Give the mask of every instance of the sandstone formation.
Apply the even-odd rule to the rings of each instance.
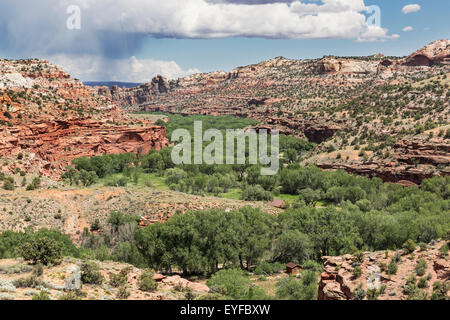
[[[433,64],[446,63],[446,64],[450,63],[450,40],[439,40],[434,42],[415,52],[406,58],[403,65],[408,66],[429,66]]]
[[[379,64],[380,63],[378,59],[370,60],[346,59],[344,58],[326,57],[317,62],[316,67],[316,71],[320,74],[330,74],[334,73],[349,74],[373,74],[377,73],[377,69]]]
[[[427,278],[427,287],[420,289],[430,297],[431,297],[434,282],[439,281],[446,282],[450,281],[450,265],[448,260],[448,256],[445,256],[438,250],[445,244],[441,242],[428,245],[428,248],[423,251],[419,248],[414,252],[414,256],[404,254],[401,249],[397,252],[393,251],[389,251],[386,257],[386,252],[365,252],[362,256],[362,261],[356,256],[348,255],[333,257],[322,257],[324,268],[320,278],[318,296],[318,300],[351,300],[355,299],[355,292],[361,285],[366,294],[369,289],[380,290],[384,285],[384,292],[380,293],[378,297],[379,300],[406,300],[408,297],[404,290],[407,279],[412,275],[416,275],[418,279],[415,269],[419,259],[425,259],[427,266],[423,277]],[[392,275],[387,274],[386,267],[397,254],[399,256],[398,271]],[[362,270],[361,276],[355,277],[352,271],[359,265]]]
[[[394,145],[392,152],[396,155],[396,161],[385,162],[381,163],[372,161],[358,161],[351,163],[321,162],[317,163],[320,168],[328,170],[336,170],[340,169],[352,174],[362,175],[368,177],[378,177],[387,182],[399,183],[405,186],[419,184],[425,179],[433,177],[437,172],[428,170],[430,165],[433,167],[441,166],[446,168],[450,163],[450,144],[447,139],[435,139],[427,141],[423,139],[402,139]],[[440,175],[450,175],[450,172],[446,170],[441,170]]]
[[[161,76],[157,76],[149,83],[143,84],[137,87],[133,88],[120,88],[116,85],[110,89],[107,87],[97,87],[98,94],[105,96],[122,106],[135,105],[139,105],[143,104],[148,103],[157,95],[161,94],[166,93],[170,90],[170,85],[166,78]]]
[[[388,59],[382,61],[378,67],[378,73],[408,72],[408,68],[404,67],[430,67],[434,65],[442,64],[446,65],[450,64],[450,41],[445,39],[435,41],[418,50],[407,57],[396,61]]]
[[[136,122],[130,119],[106,97],[98,95],[94,90],[84,85],[56,66],[42,60],[22,60],[16,61],[0,60],[0,156],[16,159],[20,154],[21,162],[15,166],[27,171],[37,170],[37,172],[57,179],[66,165],[74,158],[82,156],[93,156],[107,153],[146,152],[152,149],[160,150],[168,144],[165,134],[165,128],[152,125],[149,121]],[[152,88],[162,92],[166,90],[165,81],[161,78],[152,84]]]
[[[27,126],[19,126],[15,128],[8,128],[0,131],[0,155],[15,157],[25,151],[30,154],[29,161],[24,169],[32,169],[35,157],[48,162],[41,173],[51,175],[64,169],[72,159],[84,156],[90,157],[95,155],[108,154],[147,152],[153,149],[159,150],[167,145],[167,140],[165,136],[165,128],[156,126],[147,126],[140,128],[135,128],[124,126],[110,125],[104,121],[80,120],[52,121],[37,123]]]

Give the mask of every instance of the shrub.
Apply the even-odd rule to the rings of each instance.
[[[63,247],[60,243],[55,240],[48,237],[40,237],[24,244],[21,249],[21,254],[24,259],[33,261],[33,263],[41,263],[44,265],[53,264],[59,262],[62,257],[63,251]]]
[[[398,267],[396,262],[393,258],[388,266],[387,274],[388,273],[390,275],[395,275],[397,273],[398,269]]]
[[[33,270],[33,275],[34,275],[38,277],[43,275],[43,271],[44,271],[43,265],[39,263],[40,264],[37,264]]]
[[[450,284],[448,283],[443,282],[439,281],[437,281],[433,283],[433,292],[431,298],[433,300],[449,300],[450,297],[447,294],[450,288]]]
[[[153,278],[153,273],[149,271],[144,271],[140,276],[138,280],[138,286],[141,291],[152,292],[156,291],[156,290],[158,286],[156,282]]]
[[[418,282],[418,287],[421,288],[426,288],[428,286],[427,282],[427,278],[425,277],[421,278],[420,278]]]
[[[317,300],[317,274],[313,271],[306,270],[302,274],[301,280],[297,280],[296,278],[292,277],[286,277],[278,281],[277,285],[276,298],[284,300]]]
[[[70,301],[81,300],[80,294],[74,291],[70,291],[66,293],[59,296],[58,299],[59,300]]]
[[[121,286],[126,284],[127,282],[128,277],[127,274],[123,274],[121,273],[117,274],[111,273],[110,276],[109,284],[113,287],[115,287],[117,288]]]
[[[208,287],[211,288],[212,293],[216,292],[221,294],[229,298],[238,300],[242,300],[248,297],[249,288],[251,284],[250,280],[243,271],[235,269],[229,269],[225,270],[222,270],[213,275],[207,282]]]
[[[361,277],[362,273],[362,268],[360,266],[356,266],[353,270],[353,272],[352,273],[354,278],[356,279],[360,277]]]
[[[99,219],[96,219],[92,224],[90,228],[91,233],[92,231],[96,231],[100,230],[101,227]]]
[[[32,296],[32,300],[51,300],[47,292],[43,291],[39,291],[41,292],[38,294],[36,294]]]
[[[416,274],[419,276],[423,276],[425,274],[427,267],[427,265],[426,260],[422,259],[420,259],[417,263],[416,267],[415,268]]]
[[[273,195],[271,192],[264,190],[264,188],[259,185],[255,185],[257,186],[247,186],[243,191],[242,196],[242,200],[251,201],[269,201],[273,200]]]
[[[93,262],[84,262],[81,267],[81,279],[82,283],[89,284],[101,285],[104,281],[104,277],[99,270],[99,265]]]
[[[11,191],[15,189],[15,185],[14,180],[12,177],[9,177],[5,178],[3,187],[6,191],[7,190]]]
[[[26,190],[30,191],[33,190],[39,189],[41,185],[41,178],[40,176],[36,176],[38,177],[33,178],[32,183],[27,186]]]
[[[18,288],[36,288],[41,286],[45,286],[45,283],[40,279],[34,275],[31,275],[31,276],[24,278],[20,278],[15,280],[14,282],[14,286]]]
[[[414,241],[410,239],[403,244],[403,251],[404,249],[405,253],[410,254],[414,252],[416,248],[416,245]]]
[[[368,289],[366,295],[368,300],[377,300],[379,295],[380,295],[380,292],[375,288],[371,288],[373,289]]]
[[[449,252],[449,246],[448,244],[444,244],[440,249],[441,254],[445,256],[447,256]]]
[[[123,300],[127,300],[130,295],[130,293],[127,286],[126,285],[122,285],[119,289],[117,293],[117,298]]]
[[[105,186],[118,187],[124,187],[129,183],[129,179],[126,177],[114,177],[111,181],[107,181],[105,184]]]
[[[366,294],[365,290],[363,288],[361,283],[360,285],[353,293],[353,299],[356,300],[363,300],[365,298]]]
[[[379,267],[382,273],[383,272],[384,272],[388,270],[388,265],[386,263],[382,262],[379,264]]]
[[[362,263],[364,260],[364,253],[362,251],[358,251],[360,252],[355,253],[355,261],[359,263]]]
[[[420,244],[419,242],[420,251],[425,251],[428,247],[429,246],[425,243],[421,242]]]

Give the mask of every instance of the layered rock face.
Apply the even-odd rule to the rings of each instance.
[[[419,184],[425,179],[433,177],[437,172],[428,170],[430,166],[435,167],[439,166],[446,167],[450,165],[450,143],[444,139],[432,139],[428,140],[418,139],[403,139],[394,145],[393,152],[396,156],[396,161],[387,162],[382,164],[370,161],[350,164],[340,163],[318,163],[317,165],[323,169],[334,170],[342,169],[352,174],[356,174],[366,176],[371,178],[376,177],[382,178],[385,182],[399,183],[404,185]],[[446,170],[441,170],[440,175],[450,175],[450,172]]]
[[[403,59],[395,61],[388,59],[382,61],[378,68],[378,73],[391,72],[397,71],[398,72],[407,72],[407,68],[404,67],[429,67],[434,65],[443,64],[450,65],[450,41],[445,39],[435,41],[418,50],[407,57]]]
[[[83,156],[92,156],[106,154],[116,154],[129,152],[133,153],[142,152],[146,153],[152,149],[159,150],[167,145],[167,140],[165,136],[165,128],[149,125],[142,128],[132,128],[125,126],[112,126],[103,121],[81,120],[71,120],[67,121],[56,121],[36,123],[28,126],[20,126],[16,128],[0,131],[0,155],[15,157],[20,153],[26,151],[30,156],[22,168],[26,170],[31,170],[37,160],[42,160],[48,163],[43,166],[41,173],[49,176],[60,173],[71,160]]]
[[[161,76],[157,76],[149,83],[143,84],[137,87],[133,88],[119,88],[118,86],[114,86],[110,89],[107,87],[97,87],[98,94],[105,96],[122,106],[140,105],[151,102],[154,97],[160,94],[167,93],[171,88],[169,83],[166,78]]]
[[[383,287],[385,287],[384,291],[379,292],[378,300],[406,300],[408,296],[404,289],[408,278],[413,274],[417,277],[415,269],[419,259],[426,260],[426,269],[423,276],[427,279],[427,286],[419,290],[427,294],[428,298],[431,297],[434,282],[439,281],[444,282],[448,282],[450,278],[450,265],[447,257],[438,250],[445,244],[441,242],[429,245],[427,249],[423,251],[417,248],[412,259],[410,255],[404,254],[401,249],[397,252],[393,251],[384,252],[365,252],[362,256],[362,261],[356,257],[351,255],[347,255],[334,257],[322,257],[324,268],[320,278],[318,293],[318,300],[351,300],[355,299],[357,288],[361,286],[366,294],[368,290],[379,290]],[[397,264],[398,268],[396,274],[391,275],[387,274],[385,268],[397,255],[400,260]],[[362,271],[361,276],[355,277],[352,271],[359,265]],[[368,299],[366,295],[363,299]]]
[[[450,40],[439,40],[434,42],[415,52],[406,58],[403,65],[408,66],[429,66],[433,64],[446,63],[450,62]]]
[[[316,66],[316,71],[320,74],[330,74],[334,73],[349,74],[376,74],[378,69],[378,65],[380,64],[379,57],[373,57],[375,58],[367,61],[356,59],[349,59],[330,57],[321,59]]]
[[[106,153],[147,152],[151,149],[160,149],[168,145],[165,128],[153,125],[148,121],[136,122],[130,119],[106,97],[98,95],[93,89],[86,87],[59,68],[46,61],[36,60],[28,60],[16,61],[0,60],[0,103],[0,156],[16,159],[20,156],[20,162],[14,164],[15,168],[2,168],[5,170],[18,168],[29,171],[37,170],[41,174],[57,178],[68,163],[75,157],[100,155]]]

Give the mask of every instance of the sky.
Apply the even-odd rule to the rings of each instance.
[[[449,27],[450,1],[445,0],[226,0],[0,0],[0,58],[16,59],[23,58],[42,58],[60,65],[75,77],[85,81],[109,81],[148,82],[159,73],[171,79],[199,72],[228,71],[236,67],[256,63],[279,56],[294,59],[320,58],[325,55],[358,56],[382,53],[387,55],[404,56],[435,40],[449,39]]]

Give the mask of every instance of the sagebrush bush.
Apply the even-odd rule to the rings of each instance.
[[[420,259],[417,263],[416,267],[415,268],[416,274],[419,276],[423,276],[425,273],[427,269],[427,265],[426,260],[422,259]]]
[[[405,253],[410,254],[414,252],[417,246],[415,242],[413,240],[409,239],[403,245],[403,251],[404,249]]]
[[[387,273],[390,275],[395,275],[397,273],[398,269],[398,267],[396,262],[393,258],[388,266]]]
[[[128,275],[130,271],[130,268],[125,268],[121,270],[119,274],[117,274],[111,273],[110,276],[109,284],[112,286],[117,288],[126,284],[128,280]]]
[[[130,295],[130,293],[127,286],[126,285],[122,285],[119,289],[117,293],[117,298],[123,300],[127,300]]]
[[[40,291],[39,294],[36,294],[32,296],[32,300],[51,300],[50,297],[47,292],[43,291]]]
[[[104,277],[99,270],[99,265],[93,262],[84,262],[81,267],[81,279],[82,283],[89,284],[101,285],[104,281]]]
[[[158,287],[157,283],[153,278],[153,273],[149,271],[144,271],[140,276],[138,280],[138,286],[141,291],[152,292],[156,291],[157,287]]]
[[[418,282],[418,287],[421,288],[426,288],[428,286],[427,279],[426,277],[422,277],[424,278],[420,278]]]
[[[361,277],[362,273],[362,268],[360,266],[356,266],[353,270],[352,273],[354,278],[356,279],[360,277]]]
[[[40,279],[36,276],[35,275],[31,275],[31,276],[23,278],[16,279],[14,282],[14,285],[19,288],[30,288],[45,287],[46,285],[44,281]]]

